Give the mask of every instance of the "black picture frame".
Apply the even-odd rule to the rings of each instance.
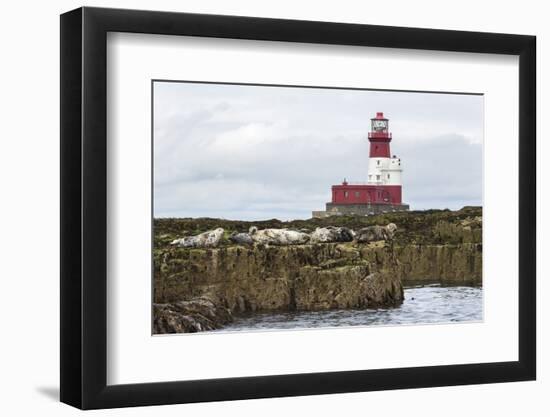
[[[532,36],[319,22],[228,16],[95,8],[83,7],[61,15],[61,307],[61,401],[82,409],[89,409],[322,394],[532,380],[536,378],[536,93],[536,38]],[[108,32],[121,32],[346,45],[515,55],[519,57],[519,293],[519,361],[506,362],[264,376],[107,386],[107,304],[106,266],[107,222],[107,180],[106,41]]]

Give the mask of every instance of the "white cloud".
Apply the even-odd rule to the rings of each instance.
[[[392,153],[402,156],[404,167],[404,198],[414,209],[435,208],[458,208],[467,204],[481,204],[481,148],[483,128],[483,100],[482,96],[270,87],[179,83],[155,83],[154,166],[155,216],[188,217],[221,217],[239,219],[282,218],[308,218],[313,210],[323,209],[330,196],[330,186],[346,178],[358,181],[365,180],[367,169],[369,119],[378,111],[383,111],[390,119],[390,129],[393,133]]]

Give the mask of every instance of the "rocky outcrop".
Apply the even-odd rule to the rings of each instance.
[[[482,220],[481,216],[474,216],[474,217],[463,219],[457,222],[439,221],[433,226],[433,235],[436,240],[442,243],[449,244],[472,243],[482,243]]]
[[[375,263],[380,267],[400,280],[403,285],[407,286],[424,283],[439,283],[445,285],[482,285],[482,243],[464,243],[452,245],[419,245],[411,244],[402,246],[398,245],[391,245],[391,250],[385,251],[373,251],[372,245],[360,249],[363,257]]]
[[[262,310],[313,310],[333,308],[363,308],[368,306],[391,305],[401,302],[403,295],[401,280],[390,270],[396,266],[391,254],[391,248],[383,245],[361,245],[328,243],[290,246],[275,246],[257,245],[253,247],[234,246],[214,249],[196,249],[174,248],[155,252],[155,274],[154,297],[156,303],[170,303],[207,296],[220,302],[232,312],[240,312]],[[377,258],[385,259],[385,265],[378,263]]]
[[[482,285],[482,243],[462,243],[451,245],[411,245],[394,247],[395,255],[398,260],[394,273],[400,278],[405,286],[418,283],[437,282],[447,285]]]
[[[317,310],[339,308],[357,308],[398,305],[403,299],[403,286],[424,282],[439,282],[443,284],[482,284],[482,221],[480,208],[466,208],[457,212],[441,211],[387,213],[376,218],[344,217],[284,223],[275,220],[256,223],[264,229],[249,231],[250,223],[213,219],[169,219],[155,220],[154,274],[154,327],[156,333],[197,331],[218,328],[231,320],[231,314],[253,311]],[[184,247],[170,244],[176,236],[200,234],[214,229],[222,225],[228,237],[221,236],[214,247]],[[354,241],[330,242],[333,236],[339,238],[352,228],[358,232]],[[253,239],[254,234],[267,230],[286,231],[282,234],[265,233],[267,240]],[[323,223],[329,220],[340,223],[334,226]],[[378,224],[396,223],[384,227]]]
[[[199,298],[188,301],[182,301],[166,304],[153,304],[153,331],[155,334],[172,333],[192,333],[201,331],[218,329],[231,322],[232,318],[231,312],[226,308],[206,298]]]
[[[227,238],[223,235],[218,246],[230,245],[235,244],[228,238],[234,233],[248,234],[250,228],[255,226],[258,230],[267,229],[283,229],[294,230],[306,233],[312,233],[317,228],[345,227],[357,231],[370,226],[385,225],[393,223],[398,227],[393,240],[398,245],[413,244],[420,244],[424,245],[439,244],[481,243],[482,217],[482,209],[478,207],[466,207],[458,211],[442,210],[432,210],[388,213],[372,216],[340,216],[302,220],[296,220],[285,222],[275,219],[260,221],[242,221],[207,218],[170,218],[154,219],[154,247],[159,249],[169,246],[172,241],[183,236],[193,236],[219,228],[224,228]]]

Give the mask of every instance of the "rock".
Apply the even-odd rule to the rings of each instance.
[[[229,240],[234,243],[244,245],[252,245],[254,242],[249,233],[238,233],[234,232],[230,235]]]
[[[155,327],[157,332],[194,331],[220,325],[225,311],[234,314],[263,311],[315,310],[337,308],[359,308],[396,305],[402,298],[402,285],[435,283],[469,285],[480,285],[482,281],[482,208],[466,208],[459,211],[441,210],[385,214],[374,218],[362,217],[298,221],[290,224],[272,220],[259,223],[239,222],[220,219],[155,219],[154,281]],[[220,244],[213,248],[169,246],[170,240],[182,235],[182,230],[213,230],[221,225],[226,230],[245,230],[254,224],[264,229],[305,234],[309,229],[310,239],[300,238],[306,244],[274,244],[268,239],[271,244]],[[335,226],[368,230],[352,242],[314,243],[315,227],[330,229]],[[201,311],[203,302],[180,305],[182,300],[200,301],[206,298],[215,305]],[[237,239],[247,243],[247,236],[254,242],[252,235],[244,233]],[[374,224],[389,224],[385,227],[376,226],[374,231],[366,227]],[[358,243],[363,240],[379,239],[370,244]],[[399,224],[399,233],[395,233],[395,224]],[[386,241],[392,238],[392,244],[387,246]]]
[[[267,229],[259,230],[254,226],[249,229],[249,235],[255,243],[275,245],[298,245],[307,243],[310,239],[309,234],[297,231],[285,229]]]
[[[297,310],[306,310],[347,309],[352,308],[356,309],[385,306],[395,306],[401,303],[403,299],[403,290],[400,280],[393,275],[386,272],[371,272],[371,265],[363,264],[353,265],[353,264],[328,269],[310,268],[303,268],[299,281],[295,282],[295,304]]]
[[[218,329],[231,322],[232,318],[231,312],[223,306],[217,305],[211,300],[207,298],[199,298],[188,301],[182,301],[166,304],[153,304],[153,330],[154,334],[174,333],[190,333],[208,330]]]
[[[437,282],[450,285],[482,285],[482,243],[463,243],[454,245],[416,245],[394,246],[393,250],[398,261],[394,269],[395,274],[400,277],[404,285],[411,285],[419,283],[430,283]]]
[[[217,247],[222,239],[224,232],[224,228],[217,228],[217,229],[208,231],[195,236],[188,236],[172,241],[170,245],[175,245],[181,247],[206,248],[204,247]]]
[[[352,242],[281,246],[277,245],[226,246],[210,249],[173,248],[155,252],[154,291],[154,301],[158,303],[174,303],[180,300],[191,300],[215,293],[215,304],[224,306],[234,314],[261,311],[315,310],[333,308],[364,308],[371,305],[393,305],[401,296],[401,277],[393,272],[397,266],[393,254],[394,249],[388,246],[375,247]],[[382,272],[370,281],[364,278],[376,272]],[[163,256],[168,251],[169,257]]]
[[[351,229],[344,227],[339,227],[329,226],[322,228],[318,228],[309,236],[311,237],[310,242],[313,243],[321,243],[344,242],[348,242],[352,241],[354,237],[354,233]]]
[[[393,239],[397,227],[394,223],[390,223],[386,226],[377,226],[379,225],[370,226],[360,229],[356,234],[356,241],[359,243],[368,243],[382,240],[387,241]]]
[[[440,221],[435,224],[433,231],[435,236],[440,242],[448,244],[469,243],[476,243],[482,241],[482,229],[481,218],[475,217],[477,218],[466,218],[457,223],[451,223],[443,221]]]

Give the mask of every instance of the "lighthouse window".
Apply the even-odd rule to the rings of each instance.
[[[390,174],[388,174],[387,177],[387,179],[390,179]]]
[[[344,197],[347,198],[348,198],[348,191],[345,191],[344,193]]]
[[[380,175],[376,175],[376,179],[379,180],[380,180]]]
[[[357,190],[355,193],[355,197],[358,198],[360,194]]]
[[[380,165],[380,160],[377,160],[377,165]]]

